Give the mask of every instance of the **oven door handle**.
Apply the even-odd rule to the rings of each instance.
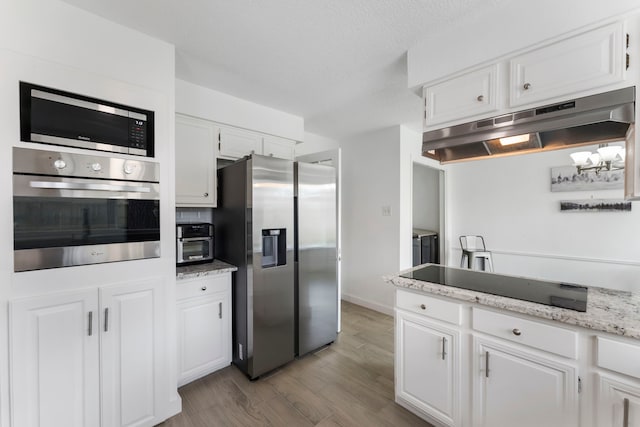
[[[150,193],[152,188],[139,186],[121,185],[106,184],[84,183],[53,182],[46,181],[31,181],[29,186],[33,188],[50,189],[86,190],[119,192],[127,192]]]

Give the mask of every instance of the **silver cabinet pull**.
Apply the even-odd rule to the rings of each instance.
[[[513,334],[517,336],[520,336],[522,334],[520,330],[516,328],[515,327],[512,331]]]
[[[488,378],[489,376],[489,353],[487,350],[485,353],[485,377]]]
[[[484,96],[483,95],[480,95],[477,97],[477,101],[482,102],[484,100]]]
[[[206,291],[207,289],[207,287],[206,286],[202,286],[201,289],[201,291]]]
[[[524,90],[529,90],[531,86],[531,84],[529,83],[525,83],[523,86]]]
[[[109,308],[107,307],[104,312],[104,332],[107,332],[108,330],[108,322]]]
[[[629,427],[629,406],[630,402],[628,398],[624,398],[623,403],[623,427]]]
[[[204,197],[208,197],[209,193],[205,192],[203,195]]]
[[[219,302],[219,318],[222,319],[222,302]]]
[[[445,360],[446,354],[446,337],[442,337],[442,360]]]
[[[88,336],[92,336],[93,316],[93,315],[92,311],[89,311],[88,316]]]
[[[421,304],[420,307],[423,311],[424,310],[426,309],[426,305],[425,304]]]

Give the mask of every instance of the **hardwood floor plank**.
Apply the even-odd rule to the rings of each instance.
[[[183,404],[183,412],[161,424],[164,427],[196,427],[239,426],[307,427],[416,426],[431,426],[394,402],[394,322],[393,317],[342,301],[342,330],[334,343],[302,357],[263,378],[252,382],[235,366],[230,366],[184,386],[179,389]]]

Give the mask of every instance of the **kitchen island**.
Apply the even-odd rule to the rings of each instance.
[[[530,279],[426,264],[384,278],[396,287],[395,322],[395,372],[396,402],[436,425],[449,426],[624,426],[640,426],[640,293],[546,282]],[[505,296],[515,294],[528,301]]]

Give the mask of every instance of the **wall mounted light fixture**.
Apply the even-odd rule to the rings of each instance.
[[[596,175],[602,170],[611,171],[624,169],[625,149],[620,146],[610,146],[607,144],[600,144],[599,147],[595,153],[588,151],[583,151],[572,153],[570,155],[577,169],[578,175],[585,171],[595,171]]]

